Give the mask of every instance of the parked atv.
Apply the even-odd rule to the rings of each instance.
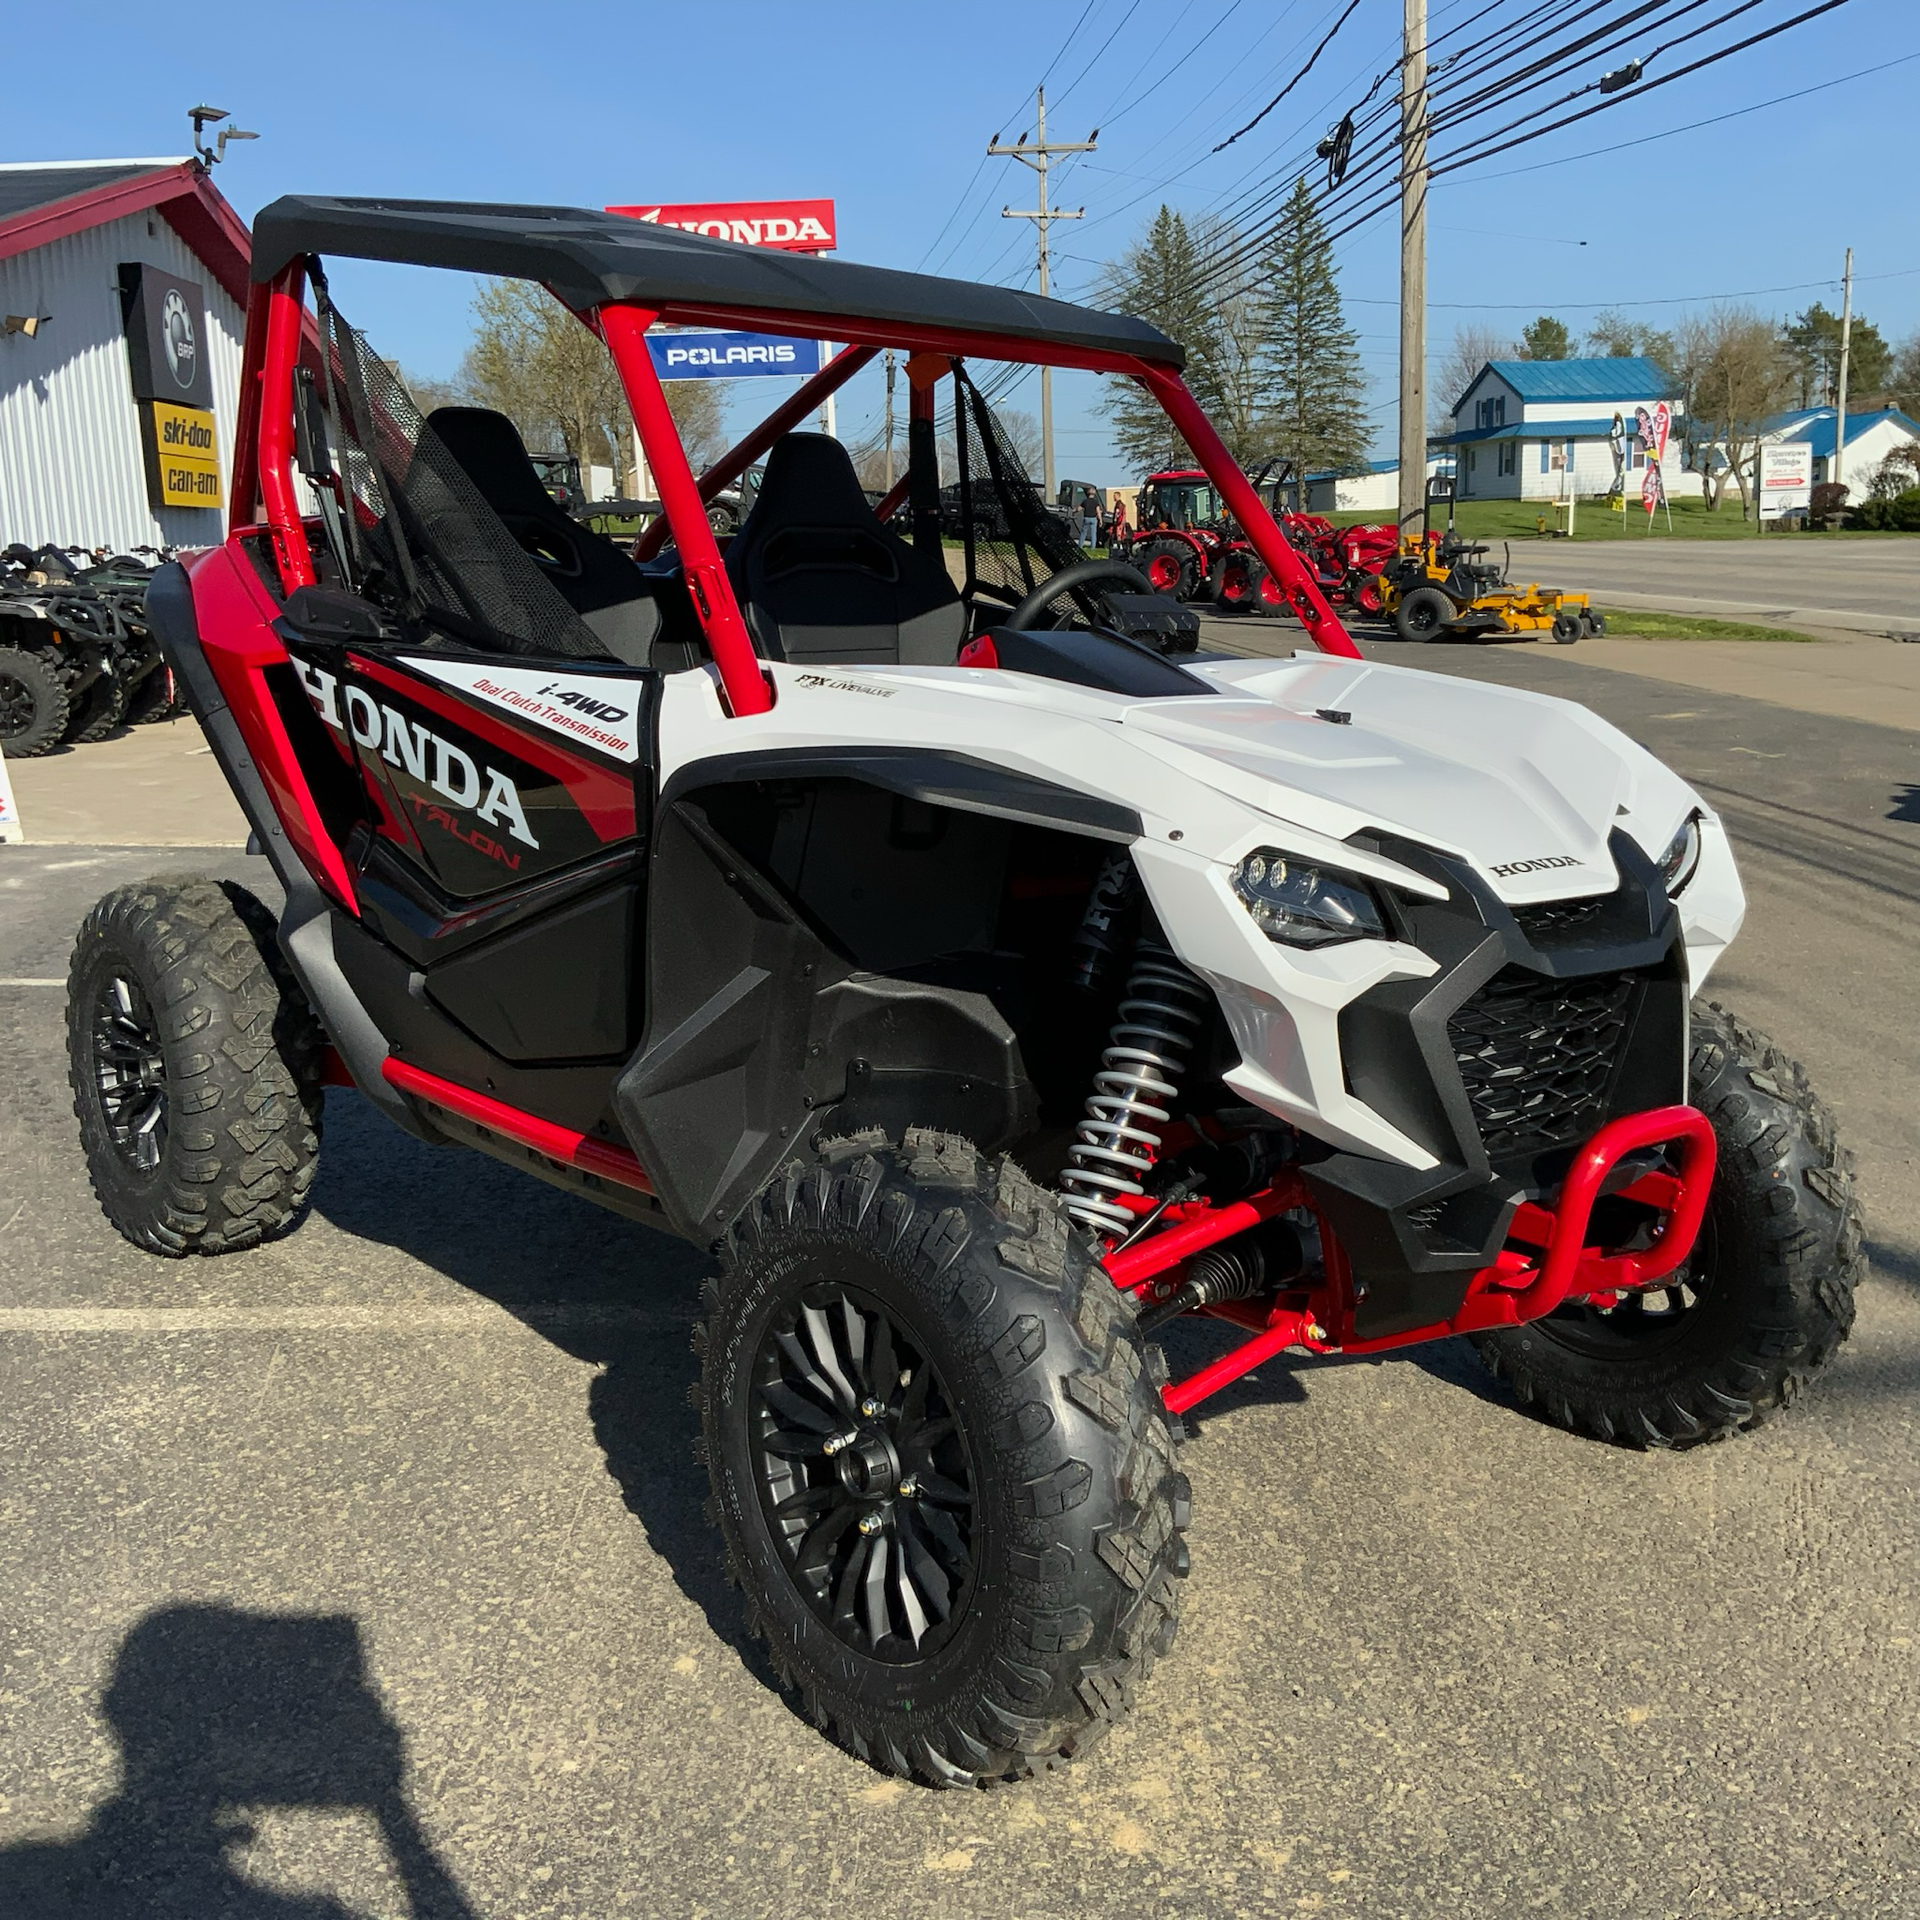
[[[128,668],[136,647],[115,603],[86,585],[78,576],[72,550],[48,546],[35,551],[17,543],[0,554],[0,749],[16,759],[44,755],[65,742],[99,739],[118,724],[125,706]]]
[[[254,1247],[300,1221],[321,1151],[324,1086],[347,1082],[416,1141],[467,1148],[707,1249],[694,1394],[715,1522],[750,1624],[815,1723],[882,1770],[954,1787],[1040,1772],[1085,1749],[1171,1648],[1189,1561],[1185,1415],[1282,1355],[1365,1356],[1465,1333],[1523,1403],[1605,1441],[1682,1448],[1760,1423],[1828,1362],[1851,1326],[1862,1234],[1849,1162],[1799,1068],[1700,991],[1745,913],[1731,846],[1711,806],[1637,744],[1574,704],[1364,661],[1180,379],[1183,349],[1137,320],[931,278],[866,269],[744,248],[586,211],[288,197],[258,215],[229,540],[161,571],[148,598],[161,643],[286,895],[278,922],[242,887],[166,875],[108,893],[80,928],[67,1000],[72,1087],[93,1189],[126,1238],[163,1256]],[[1318,649],[1283,661],[1168,654],[1123,631],[1137,575],[1085,557],[1024,475],[973,374],[989,359],[1128,377],[1157,398]],[[320,249],[559,285],[610,349],[665,509],[628,557],[552,503],[503,416],[447,407],[425,419],[330,302]],[[731,461],[694,480],[644,343],[655,321],[769,322],[846,341],[827,382],[898,348],[913,392],[907,539],[873,513],[842,446],[775,411],[759,499],[722,557],[705,511]],[[955,418],[963,486],[961,552],[944,543],[933,420]],[[1226,1338],[1176,1381],[1156,1337],[1177,1318]],[[1312,1596],[1259,1593],[1265,1612],[1313,1612]]]

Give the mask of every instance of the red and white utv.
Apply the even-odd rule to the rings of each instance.
[[[350,1085],[417,1140],[469,1147],[713,1250],[698,1339],[701,1445],[727,1558],[778,1669],[819,1723],[878,1766],[941,1785],[1040,1770],[1087,1745],[1171,1644],[1188,1559],[1184,1416],[1276,1355],[1355,1355],[1465,1333],[1523,1401],[1606,1440],[1678,1447],[1758,1422],[1825,1362],[1848,1330],[1861,1238],[1847,1162],[1797,1068],[1698,992],[1744,913],[1727,834],[1699,794],[1577,705],[1364,661],[1181,382],[1182,348],[1136,321],[1006,290],[753,250],[619,217],[565,209],[288,197],[258,218],[228,541],[163,571],[150,602],[170,662],[286,896],[277,922],[242,888],[164,877],[108,895],[80,929],[69,998],[73,1091],[94,1188],[119,1231],[161,1255],[241,1249],[295,1225],[316,1169],[325,1085]],[[1133,377],[1161,403],[1315,644],[1289,660],[1172,657],[1130,638],[1138,575],[1081,553],[1034,492],[973,381],[995,359]],[[455,407],[426,418],[328,298],[324,255],[538,280],[603,340],[624,383],[665,516],[629,554],[558,509],[504,417]],[[691,473],[643,342],[654,323],[733,325],[852,343],[712,469]],[[897,497],[870,507],[839,444],[797,426],[883,348],[908,355],[911,462]],[[950,419],[963,488],[988,503],[944,543],[934,436]],[[722,553],[703,505],[764,455],[759,497]],[[1154,1335],[1181,1316],[1220,1349],[1172,1381]]]

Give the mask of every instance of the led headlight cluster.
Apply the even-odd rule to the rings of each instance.
[[[1260,848],[1243,859],[1235,870],[1231,886],[1268,939],[1294,947],[1313,948],[1364,938],[1383,938],[1388,936],[1377,902],[1362,883],[1328,873],[1273,848]]]
[[[1691,812],[1676,833],[1658,863],[1665,890],[1670,899],[1677,896],[1691,880],[1698,867],[1701,854],[1700,815]]]

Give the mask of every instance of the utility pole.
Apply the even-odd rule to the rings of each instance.
[[[1399,338],[1398,529],[1401,541],[1417,540],[1425,502],[1427,427],[1425,412],[1426,302],[1425,257],[1427,170],[1426,0],[1403,0],[1400,334]]]
[[[1844,439],[1847,413],[1851,311],[1852,250],[1849,246],[1846,250],[1843,280],[1843,306],[1836,391],[1836,431],[1834,456],[1829,475],[1830,481],[1843,484]]]
[[[1038,179],[1038,208],[1022,211],[1003,206],[1003,217],[1033,219],[1037,222],[1039,291],[1044,298],[1050,292],[1049,227],[1053,220],[1077,220],[1084,217],[1084,209],[1064,211],[1050,209],[1048,195],[1048,171],[1050,156],[1096,151],[1097,129],[1083,143],[1047,143],[1044,88],[1037,89],[1038,113],[1036,139],[1031,144],[1026,141],[1002,146],[997,135],[986,150],[990,156],[1013,157],[1034,168]],[[1051,402],[1051,368],[1043,366],[1040,371],[1043,490],[1046,503],[1051,506],[1056,495]]]
[[[890,349],[884,353],[885,385],[884,426],[884,482],[886,492],[890,494],[895,483],[894,455],[896,359],[894,350]]]

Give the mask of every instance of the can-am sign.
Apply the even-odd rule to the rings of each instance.
[[[738,243],[804,253],[836,250],[834,202],[830,199],[758,202],[661,204],[609,206],[605,211]]]

